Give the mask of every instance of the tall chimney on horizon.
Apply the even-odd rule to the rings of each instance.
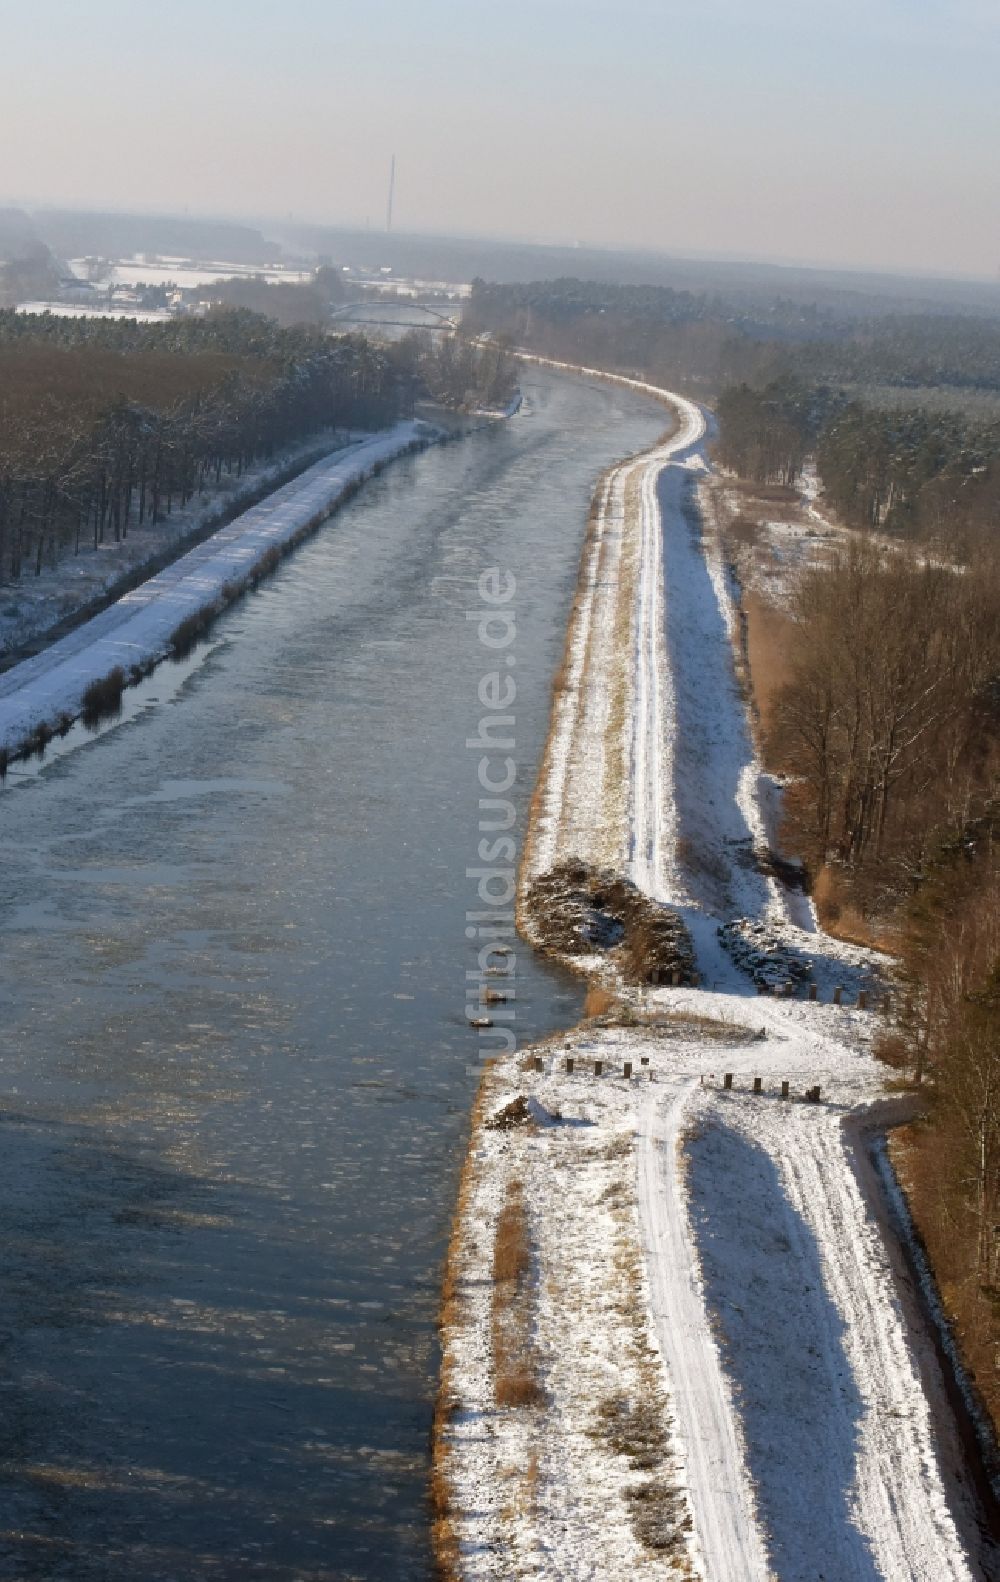
[[[395,181],[396,167],[396,157],[394,153],[391,158],[386,217],[386,227],[387,233],[391,232],[392,226]]]

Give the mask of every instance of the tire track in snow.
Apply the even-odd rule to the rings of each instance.
[[[705,421],[698,407],[680,397],[672,397],[681,423],[672,438],[640,462],[641,516],[640,573],[636,595],[635,692],[630,796],[632,837],[632,876],[641,889],[660,900],[666,897],[668,849],[670,870],[674,869],[675,823],[671,798],[667,797],[666,770],[669,763],[669,744],[675,732],[675,708],[666,651],[664,612],[662,522],[656,493],[661,472],[705,433]]]
[[[709,1582],[764,1582],[770,1573],[756,1521],[747,1466],[738,1435],[735,1405],[710,1328],[678,1169],[677,1150],[688,1083],[665,1105],[662,1086],[644,1097],[639,1114],[637,1166],[640,1222],[647,1261],[655,1320],[675,1402],[698,1543]],[[636,615],[636,681],[630,797],[634,835],[632,873],[637,885],[655,898],[666,900],[676,864],[676,827],[672,791],[666,784],[676,733],[676,708],[667,656],[664,610],[662,521],[658,497],[660,474],[703,436],[706,422],[698,406],[674,396],[680,420],[677,434],[641,463],[641,553]]]
[[[824,1284],[843,1321],[852,1377],[867,1407],[853,1447],[854,1478],[852,1494],[857,1523],[885,1582],[969,1582],[972,1573],[950,1509],[939,1461],[934,1422],[913,1349],[919,1341],[901,1307],[881,1231],[869,1216],[850,1162],[840,1120],[813,1115],[791,1157],[771,1137],[759,1138],[782,1168],[790,1202],[812,1230],[823,1255]],[[648,1098],[640,1122],[640,1205],[661,1339],[677,1401],[680,1435],[689,1454],[692,1508],[710,1580],[770,1575],[735,1422],[739,1415],[728,1376],[710,1332],[675,1159],[663,1154],[657,1164],[649,1163],[656,1146],[655,1102]],[[804,1009],[762,1003],[758,1015],[781,1041],[793,1040],[785,1055],[789,1071],[802,1061],[820,1073],[834,1069],[854,1042],[849,1026],[835,1048],[824,1048]],[[736,802],[752,833],[764,831],[756,798],[759,766],[752,760],[743,767]],[[706,543],[690,553],[704,556],[723,620],[731,615],[721,572]],[[637,716],[642,714],[641,697],[653,693],[646,678],[651,646],[639,644]],[[674,1100],[664,1120],[664,1141],[677,1145],[683,1101]],[[780,887],[768,885],[770,921],[780,928],[786,909]],[[663,789],[648,782],[634,787],[635,807],[654,806]],[[648,888],[661,899],[677,900],[663,873],[662,863]],[[745,1522],[757,1552],[741,1555],[739,1521]],[[649,620],[656,605],[655,592],[639,590]],[[686,533],[686,522],[663,521],[661,531]],[[720,1466],[730,1483],[719,1501]],[[677,725],[674,721],[666,752],[674,751]],[[652,773],[652,754],[635,760]],[[642,559],[643,580],[652,575],[650,559]],[[705,1457],[702,1435],[717,1441]],[[688,686],[702,684],[689,666]],[[832,1555],[816,1557],[819,1565],[837,1562]],[[670,686],[669,657],[662,658]],[[704,935],[715,927],[706,915]]]
[[[848,1143],[838,1117],[810,1125],[806,1145],[778,1156],[791,1204],[812,1230],[823,1255],[824,1280],[844,1323],[844,1342],[855,1381],[866,1402],[855,1459],[854,1497],[859,1528],[867,1537],[883,1577],[918,1582],[967,1582],[971,1575],[938,1475],[934,1429],[926,1396],[910,1349],[881,1232],[870,1216],[847,1155]]]
[[[646,465],[641,472],[641,529],[640,576],[637,594],[636,631],[636,665],[637,685],[632,762],[632,875],[640,888],[655,896],[660,890],[663,785],[662,781],[663,725],[660,709],[660,684],[665,668],[662,662],[662,566],[659,517],[655,500],[655,483],[661,464]]]
[[[677,1159],[685,1102],[695,1085],[691,1078],[664,1103],[664,1086],[646,1090],[639,1109],[637,1166],[640,1219],[657,1331],[669,1376],[701,1559],[708,1582],[764,1582],[771,1575],[758,1531],[732,1400],[716,1344],[710,1333]]]

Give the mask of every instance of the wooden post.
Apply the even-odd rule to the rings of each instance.
[[[594,1074],[597,1078],[602,1075],[603,1067],[603,1061],[599,1059],[595,1059],[594,1064]]]
[[[857,1007],[860,1010],[865,1010],[867,1007],[867,992],[863,990],[858,992]]]
[[[534,1058],[534,1069],[540,1073],[543,1069],[543,1057],[536,1055]]]
[[[759,1094],[762,1092],[762,1078],[756,1075],[753,1079],[753,1094]]]
[[[733,1083],[733,1072],[728,1072],[724,1074],[723,1082],[724,1084],[724,1089],[731,1090]]]
[[[788,1080],[783,1080],[781,1083],[781,1098],[787,1100],[789,1097],[789,1089],[790,1085]]]
[[[632,1074],[632,1062],[624,1062],[623,1076],[627,1079],[631,1078]]]
[[[574,1058],[569,1056],[566,1059],[566,1071],[568,1074],[572,1074],[574,1070]]]
[[[839,1006],[842,1002],[842,987],[838,984],[833,991],[833,1004]]]
[[[814,1002],[817,1000],[818,990],[816,983],[811,983],[809,987],[809,1001]]]

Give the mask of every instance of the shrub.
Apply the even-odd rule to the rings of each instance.
[[[196,643],[206,633],[215,612],[210,606],[185,617],[176,627],[169,640],[169,646],[172,656],[176,659],[184,658],[192,650]]]
[[[91,683],[84,692],[82,702],[82,713],[86,722],[92,723],[109,714],[115,713],[120,708],[122,695],[126,684],[125,673],[121,666],[115,666],[106,676]]]
[[[519,1407],[539,1405],[544,1401],[544,1395],[530,1364],[509,1366],[502,1374],[498,1372],[496,1380],[495,1393],[496,1402],[500,1406]]]

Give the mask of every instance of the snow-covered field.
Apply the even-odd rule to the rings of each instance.
[[[744,595],[753,592],[778,610],[787,607],[798,573],[815,565],[827,565],[835,554],[842,551],[852,534],[824,506],[818,478],[812,467],[806,467],[800,480],[798,497],[777,503],[726,475],[714,475],[707,481],[710,498],[705,510],[723,530],[729,527],[728,550],[735,558]]]
[[[869,1053],[877,1018],[855,1003],[885,972],[885,960],[822,935],[807,898],[787,890],[761,859],[773,842],[776,789],[761,769],[733,665],[735,611],[712,513],[701,510],[703,416],[692,404],[674,396],[679,425],[670,440],[605,475],[598,492],[528,849],[526,878],[571,855],[620,870],[683,917],[695,942],[703,988],[619,990],[619,1011],[543,1048],[499,1061],[485,1076],[481,1110],[487,1119],[523,1094],[530,1117],[512,1130],[475,1129],[451,1260],[437,1471],[448,1496],[447,1561],[462,1578],[705,1578],[707,1582],[932,1582],[988,1576],[995,1561],[975,1523],[936,1359],[891,1236],[865,1130],[886,1121],[885,1073]],[[512,1179],[521,1183],[532,1247],[528,1304],[540,1404],[497,1407],[490,1331],[491,1265],[497,1217]],[[761,924],[804,969],[796,998],[763,997],[717,934],[721,922]]]
[[[127,305],[110,306],[95,304],[75,304],[56,301],[39,300],[19,303],[15,311],[22,314],[39,315],[45,314],[63,318],[92,318],[125,319],[151,323],[168,321],[172,316],[166,309],[144,309]]]
[[[111,606],[32,658],[27,659],[0,676],[0,752],[17,753],[41,723],[53,728],[80,713],[86,689],[119,666],[126,672],[164,657],[172,636],[183,620],[216,606],[229,589],[243,584],[271,551],[289,545],[320,522],[349,490],[393,459],[428,442],[436,432],[423,423],[409,421],[335,451],[280,488]]]
[[[215,284],[222,280],[243,277],[263,278],[269,283],[304,284],[314,279],[311,271],[228,263],[218,260],[203,264],[177,257],[162,257],[153,262],[138,259],[118,261],[111,266],[109,276],[100,282],[132,287],[170,285],[183,289]],[[88,259],[70,260],[70,268],[80,279],[87,279]]]

